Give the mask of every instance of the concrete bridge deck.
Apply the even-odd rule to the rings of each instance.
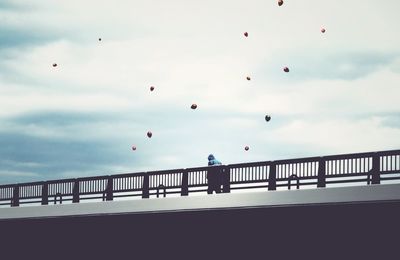
[[[367,186],[300,190],[227,194],[121,201],[4,208],[0,210],[0,243],[2,250],[2,259],[201,259],[385,259],[397,259],[400,228],[400,184],[386,185],[381,184]]]
[[[30,207],[20,207],[0,208],[0,221],[8,219],[39,218],[78,216],[109,215],[112,214],[144,214],[183,211],[195,211],[225,209],[252,208],[286,207],[329,204],[379,202],[400,201],[400,184],[382,184],[378,185],[342,187],[299,190],[267,191],[234,193],[181,197],[140,199],[140,200],[109,201],[99,202],[49,205]]]

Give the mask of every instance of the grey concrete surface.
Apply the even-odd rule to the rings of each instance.
[[[0,219],[35,218],[57,217],[68,216],[77,216],[137,213],[158,213],[176,211],[189,211],[238,208],[267,207],[301,206],[319,204],[344,203],[355,203],[385,201],[400,201],[400,184],[379,185],[327,188],[301,190],[269,191],[226,194],[215,194],[211,195],[165,198],[155,198],[134,200],[114,201],[70,204],[64,204],[40,206],[5,208],[0,208]]]

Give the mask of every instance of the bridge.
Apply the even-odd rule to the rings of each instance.
[[[0,244],[5,248],[27,249],[11,251],[11,258],[16,259],[22,254],[53,257],[61,252],[67,256],[76,258],[100,256],[116,259],[129,254],[133,257],[191,258],[197,256],[203,258],[254,258],[260,256],[318,258],[329,256],[351,258],[391,258],[396,252],[400,223],[400,150],[385,151],[224,165],[220,168],[223,175],[223,193],[207,195],[207,167],[168,170],[14,184],[0,186]]]
[[[224,176],[223,185],[223,193],[229,193],[235,190],[248,190],[260,188],[270,191],[282,189],[321,188],[352,184],[367,185],[385,183],[396,180],[400,180],[400,150],[349,154],[270,161],[225,165],[220,167]],[[22,204],[29,204],[44,205],[69,202],[76,203],[87,200],[96,200],[110,201],[121,198],[134,197],[146,198],[175,195],[186,196],[197,193],[204,193],[207,189],[207,171],[209,167],[192,168],[134,173],[47,181],[4,185],[0,185],[0,206],[8,205],[16,208]]]

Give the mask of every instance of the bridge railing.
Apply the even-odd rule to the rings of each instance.
[[[235,164],[219,166],[224,177],[222,182],[223,192],[230,192],[234,190],[262,188],[266,190],[311,188],[321,188],[349,184],[368,185],[400,180],[400,150],[336,155],[283,160],[269,161]],[[191,168],[157,171],[90,177],[4,185],[0,185],[0,205],[20,206],[20,204],[39,203],[43,205],[67,202],[77,203],[86,200],[100,199],[105,200],[112,200],[123,197],[137,197],[145,198],[175,195],[187,196],[194,193],[207,191],[208,184],[207,179],[208,167]]]

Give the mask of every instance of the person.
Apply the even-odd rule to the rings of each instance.
[[[217,194],[221,192],[221,184],[222,178],[221,167],[217,167],[221,165],[222,165],[221,162],[216,159],[212,153],[208,157],[208,166],[212,166],[207,172],[208,187],[207,194],[212,194],[214,190]]]

